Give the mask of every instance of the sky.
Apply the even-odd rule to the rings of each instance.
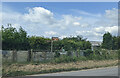
[[[62,39],[63,38],[67,37],[80,35],[81,36],[84,38],[87,38],[87,40],[92,41],[102,41],[102,37],[104,33],[109,32],[113,35],[116,36],[118,31],[118,24],[117,26],[118,18],[118,3],[116,2],[3,2],[2,5],[2,14],[2,23],[6,28],[8,23],[11,23],[13,27],[17,28],[18,30],[21,25],[25,30],[26,30],[29,36],[36,36],[53,37],[58,37]]]

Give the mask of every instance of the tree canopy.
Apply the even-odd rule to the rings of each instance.
[[[120,36],[113,36],[108,32],[103,35],[103,39],[102,48],[108,49],[112,49],[115,50],[120,49]]]
[[[29,45],[26,31],[21,27],[20,27],[18,32],[17,29],[13,27],[10,25],[6,28],[5,29],[2,25],[2,31],[1,29],[2,33],[2,48],[6,50],[15,50],[13,49],[20,50],[25,50],[29,49]]]
[[[49,38],[40,37],[36,36],[32,36],[30,37],[28,36],[26,31],[21,27],[20,27],[18,31],[16,28],[15,28],[10,25],[12,24],[9,24],[7,28],[4,28],[2,25],[2,38],[3,50],[27,50],[31,49],[35,50],[50,51],[51,47],[51,39]],[[60,48],[64,48],[66,51],[73,50],[83,50],[90,49],[91,47],[91,45],[89,41],[86,41],[86,39],[84,39],[80,36],[76,36],[78,37],[67,37],[53,42],[53,51],[57,51],[62,49]]]

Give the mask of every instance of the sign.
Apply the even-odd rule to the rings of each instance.
[[[60,39],[57,37],[52,37],[53,42],[54,41],[58,41]]]

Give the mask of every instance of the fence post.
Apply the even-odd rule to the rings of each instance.
[[[46,52],[42,52],[44,60],[46,60]]]
[[[34,61],[33,53],[33,49],[31,49],[31,61]]]
[[[27,60],[28,62],[32,61],[33,57],[32,59],[32,49],[28,51],[28,56]]]
[[[17,51],[15,50],[13,50],[12,55],[12,61],[15,62],[17,61]]]
[[[31,53],[29,49],[28,54],[28,56],[27,61],[30,62],[31,58]]]

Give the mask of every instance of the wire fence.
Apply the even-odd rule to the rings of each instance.
[[[54,57],[54,53],[48,52],[38,52],[24,51],[2,51],[2,58],[3,62],[25,62],[29,61],[27,62],[32,61],[38,61],[49,60],[53,58]]]
[[[2,61],[5,62],[24,62],[37,61],[41,61],[50,60],[55,58],[55,54],[57,53],[54,52],[48,52],[44,51],[46,52],[42,51],[43,52],[39,51],[14,51],[16,50],[12,51],[3,50],[2,53]],[[72,52],[71,50],[71,55],[69,56],[73,56],[74,58],[74,56],[79,57],[80,56],[84,56],[84,52],[80,51],[82,52]],[[68,52],[67,51],[65,52],[57,52],[61,54],[59,55],[67,55]]]

